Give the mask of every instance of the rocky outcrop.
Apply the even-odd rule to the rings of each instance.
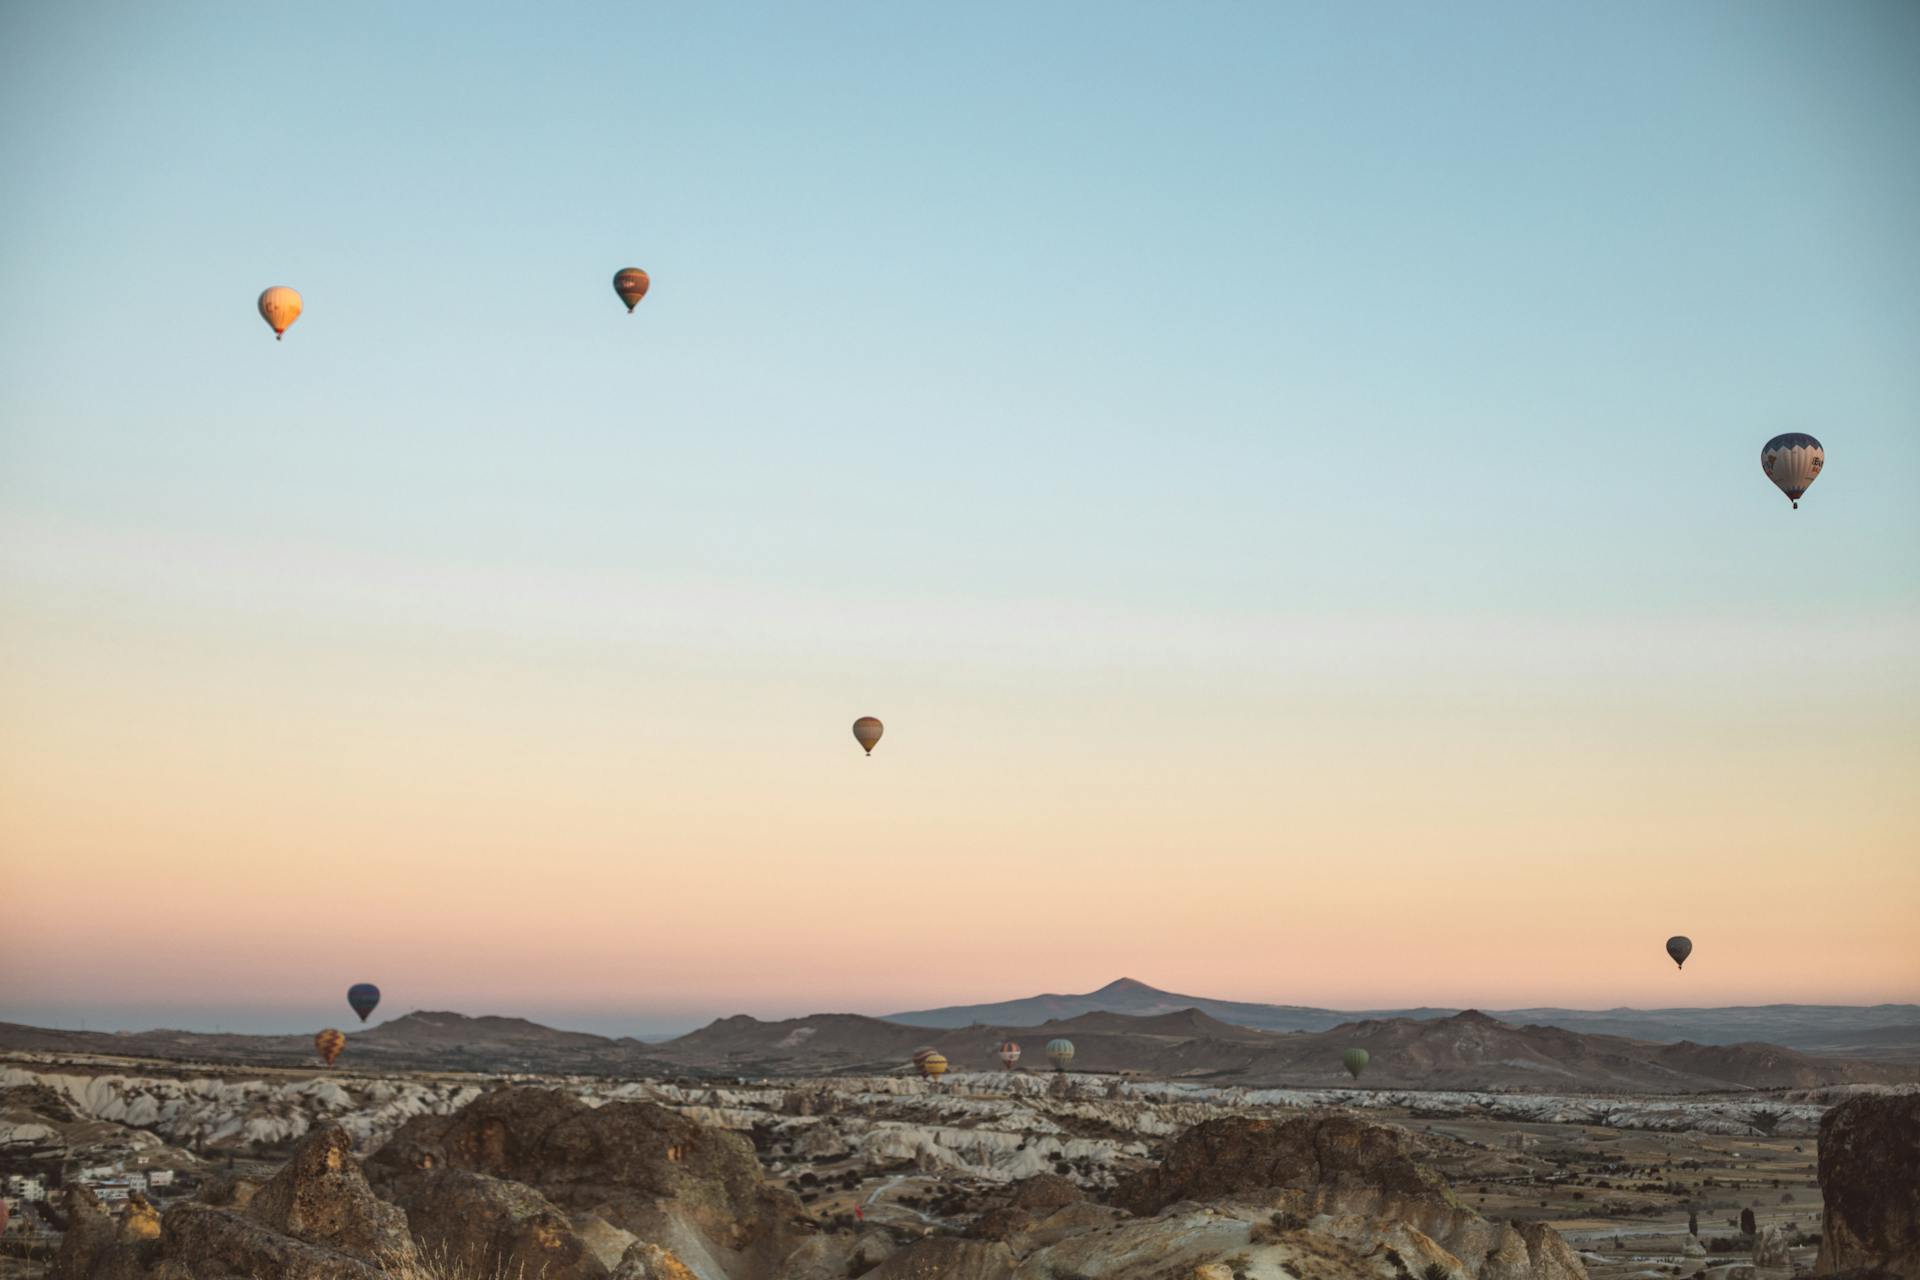
[[[383,1188],[403,1207],[413,1238],[425,1255],[475,1273],[538,1276],[548,1280],[603,1280],[620,1261],[634,1237],[591,1214],[589,1232],[615,1234],[612,1262],[574,1227],[565,1213],[532,1187],[455,1168],[435,1168],[387,1181]]]
[[[731,1276],[767,1274],[791,1246],[791,1224],[803,1215],[793,1194],[765,1183],[751,1144],[736,1134],[706,1127],[663,1107],[647,1102],[614,1101],[594,1109],[574,1095],[553,1089],[506,1087],[488,1093],[451,1117],[421,1116],[405,1125],[369,1163],[369,1172],[384,1189],[428,1171],[452,1169],[528,1185],[563,1211],[593,1213],[642,1239],[662,1245],[696,1271],[716,1270]]]
[[[164,1216],[161,1244],[166,1274],[198,1280],[225,1280],[229,1277],[272,1277],[276,1280],[379,1280],[380,1271],[368,1260],[322,1245],[307,1243],[279,1233],[242,1212],[184,1201],[171,1207]]]
[[[1827,1274],[1862,1268],[1880,1269],[1907,1280],[1920,1280],[1920,1093],[1895,1096],[1854,1098],[1829,1111],[1820,1123],[1818,1175],[1825,1206],[1816,1273]]]
[[[1777,1268],[1793,1266],[1790,1250],[1792,1233],[1776,1226],[1768,1226],[1761,1229],[1756,1237],[1753,1253],[1753,1262],[1756,1267]]]
[[[249,1198],[244,1212],[255,1221],[295,1240],[324,1246],[359,1257],[401,1259],[411,1254],[407,1217],[401,1210],[375,1196],[354,1155],[352,1137],[339,1125],[323,1123],[298,1144],[287,1164]]]
[[[1003,1243],[948,1237],[922,1240],[894,1253],[867,1275],[868,1280],[1014,1280],[1014,1258]]]
[[[1453,1200],[1444,1178],[1416,1162],[1414,1138],[1402,1130],[1337,1115],[1312,1115],[1281,1119],[1229,1116],[1196,1125],[1176,1138],[1159,1165],[1124,1181],[1114,1192],[1113,1202],[1137,1214],[1153,1214],[1179,1201],[1208,1201],[1281,1189],[1312,1193],[1326,1191],[1368,1191],[1435,1198],[1451,1206]]]
[[[669,1251],[648,1243],[639,1243],[630,1247],[611,1280],[701,1280],[697,1275]]]
[[[67,1228],[50,1272],[51,1280],[134,1280],[142,1275],[154,1252],[152,1244],[124,1237],[120,1223],[85,1185],[73,1184],[62,1195]]]
[[[1117,1187],[1111,1199],[1139,1217],[1116,1224],[1082,1223],[1078,1230],[1047,1240],[1029,1237],[1036,1248],[1019,1263],[1021,1280],[1068,1273],[1107,1280],[1146,1280],[1211,1275],[1209,1268],[1344,1280],[1408,1280],[1434,1269],[1468,1280],[1586,1280],[1584,1264],[1563,1238],[1546,1225],[1491,1222],[1460,1203],[1438,1173],[1419,1162],[1420,1140],[1403,1130],[1325,1114],[1279,1119],[1238,1116],[1207,1121],[1177,1136],[1158,1167],[1140,1172]]]
[[[274,1177],[246,1195],[252,1184],[234,1182],[213,1189],[215,1202],[177,1201],[161,1217],[141,1198],[131,1203],[124,1218],[117,1222],[83,1186],[67,1190],[68,1228],[54,1273],[58,1280],[227,1280],[231,1277],[273,1277],[277,1280],[377,1280],[383,1264],[406,1263],[415,1255],[403,1212],[375,1197],[351,1151],[351,1138],[339,1126],[324,1126],[311,1132]]]
[[[857,1234],[823,1234],[807,1237],[785,1260],[779,1271],[780,1280],[840,1280],[869,1273],[898,1248],[892,1236],[882,1229],[870,1228]]]
[[[1105,1229],[1079,1232],[1025,1257],[1018,1266],[1018,1280],[1041,1280],[1068,1275],[1107,1280],[1210,1280],[1235,1274],[1310,1276],[1318,1280],[1413,1280],[1435,1265],[1451,1276],[1484,1280],[1586,1280],[1581,1262],[1551,1229],[1535,1224],[1523,1231],[1460,1211],[1439,1221],[1454,1228],[1453,1248],[1402,1218],[1330,1214],[1306,1216],[1239,1203],[1214,1206],[1177,1205],[1151,1218],[1121,1222]]]
[[[1034,1222],[1067,1205],[1086,1200],[1086,1192],[1070,1180],[1054,1174],[1038,1174],[1013,1184],[997,1202],[986,1207],[968,1230],[970,1236],[981,1239],[1005,1241],[1029,1228]]]

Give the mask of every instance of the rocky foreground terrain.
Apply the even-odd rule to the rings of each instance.
[[[1753,1097],[1646,1099],[1423,1091],[1259,1090],[1008,1072],[959,1073],[938,1087],[900,1076],[735,1082],[570,1078],[506,1081],[475,1076],[156,1069],[149,1064],[14,1055],[0,1070],[0,1157],[33,1149],[69,1171],[103,1163],[179,1169],[185,1194],[104,1204],[76,1178],[30,1214],[41,1268],[60,1277],[363,1277],[452,1262],[448,1275],[806,1280],[869,1275],[1104,1280],[1361,1280],[1646,1280],[1718,1270],[1717,1280],[1786,1277],[1815,1263],[1834,1271],[1899,1261],[1920,1241],[1920,1094],[1860,1086]]]

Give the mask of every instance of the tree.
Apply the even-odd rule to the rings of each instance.
[[[1743,1235],[1750,1236],[1756,1234],[1756,1227],[1755,1216],[1751,1208],[1742,1208],[1740,1216],[1740,1229]]]

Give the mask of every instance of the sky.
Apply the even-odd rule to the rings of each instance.
[[[449,5],[4,5],[0,28],[0,1018],[59,1026],[296,1029],[343,1016],[348,983],[379,982],[383,1017],[425,1007],[655,1033],[738,1012],[885,1011],[1096,987],[1123,974],[1192,994],[1345,1008],[1920,1001],[1920,149],[1920,7],[1779,2],[1686,4]],[[1760,472],[1760,445],[1786,430],[1820,436],[1828,465],[1797,512]],[[253,304],[274,283],[302,291],[305,316],[276,344]],[[608,282],[630,264],[654,279],[631,317]],[[865,713],[888,725],[870,760],[848,730]],[[1662,951],[1674,932],[1696,942],[1684,973]]]

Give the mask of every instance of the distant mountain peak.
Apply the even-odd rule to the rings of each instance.
[[[1121,977],[1100,988],[1091,994],[1095,996],[1129,994],[1164,995],[1168,993],[1135,979],[1128,977]]]

